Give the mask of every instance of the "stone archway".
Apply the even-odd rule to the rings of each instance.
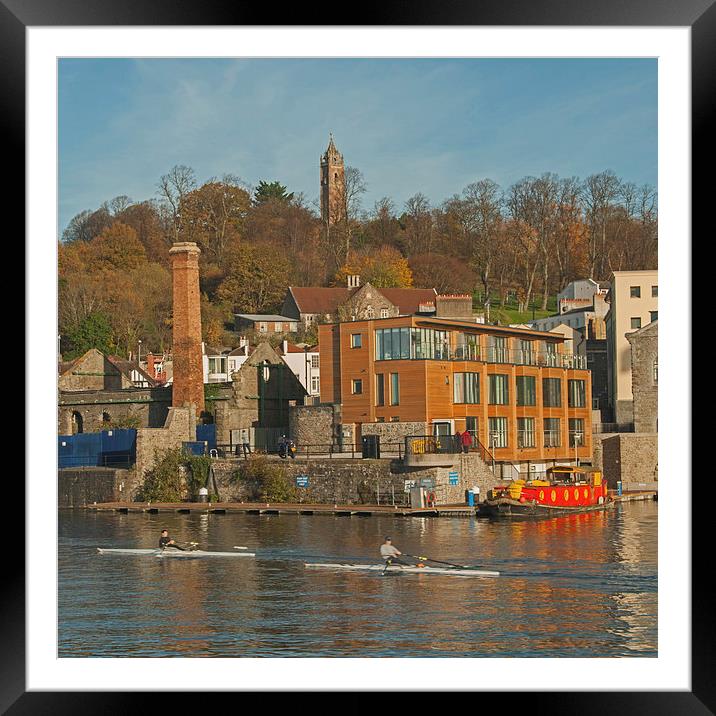
[[[79,434],[83,433],[83,422],[84,422],[82,414],[78,411],[72,411],[72,434]]]

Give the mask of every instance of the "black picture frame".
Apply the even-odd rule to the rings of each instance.
[[[384,0],[380,3],[363,4],[346,25],[615,26],[689,26],[692,34],[692,145],[692,201],[694,226],[707,224],[695,221],[705,213],[713,181],[706,168],[716,144],[712,131],[716,86],[716,0],[602,0],[588,4],[565,0],[485,0],[471,4],[457,0],[399,2]],[[271,25],[275,10],[257,3],[205,0],[198,2],[171,0],[0,0],[0,121],[6,162],[15,167],[14,180],[4,190],[7,206],[21,206],[24,198],[25,152],[25,29],[32,26],[148,26]],[[692,689],[684,692],[622,692],[604,691],[559,693],[476,693],[470,697],[473,707],[483,709],[490,704],[520,708],[548,705],[550,713],[613,714],[716,714],[714,683],[716,644],[708,572],[710,539],[698,535],[707,528],[707,500],[695,500],[692,504]],[[0,712],[9,714],[124,713],[133,708],[163,708],[164,695],[126,692],[25,692],[25,566],[22,553],[15,548],[5,555],[0,605]],[[281,8],[281,25],[315,25],[336,24],[339,16],[319,5],[296,4]],[[368,693],[352,695],[351,709],[375,709],[376,698]],[[180,695],[186,708],[205,698],[200,692]],[[677,480],[690,480],[690,459],[684,459],[684,473]],[[22,525],[13,526],[14,535],[23,534]]]

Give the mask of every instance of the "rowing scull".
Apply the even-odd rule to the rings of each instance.
[[[241,551],[231,552],[217,552],[198,550],[186,550],[184,551],[170,548],[162,550],[157,548],[149,549],[111,548],[97,548],[98,554],[117,554],[144,555],[160,557],[255,557],[255,553]]]
[[[483,577],[494,577],[499,576],[499,572],[495,571],[483,570],[471,568],[452,568],[422,567],[406,565],[391,564],[387,566],[372,564],[350,564],[328,563],[305,563],[305,568],[320,569],[334,569],[339,570],[362,571],[415,574],[419,573],[445,575],[470,577],[474,576]]]

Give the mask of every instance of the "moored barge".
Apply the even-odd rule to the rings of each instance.
[[[600,471],[572,466],[555,466],[547,470],[546,479],[536,480],[515,480],[505,485],[498,486],[489,491],[487,498],[479,507],[481,513],[497,518],[514,517],[531,517],[552,516],[605,509],[614,503]]]

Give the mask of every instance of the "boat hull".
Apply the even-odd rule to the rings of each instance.
[[[410,574],[422,574],[447,575],[465,577],[498,577],[500,573],[495,571],[472,569],[443,568],[408,566],[393,564],[387,566],[383,565],[364,565],[329,563],[305,563],[305,568],[318,569],[327,569],[353,571],[364,571],[397,574],[401,573]]]
[[[485,501],[479,505],[479,512],[492,518],[529,518],[552,517],[570,514],[605,510],[615,503],[609,499],[600,504],[569,506],[556,506],[544,504],[534,501],[522,501],[504,497]]]

